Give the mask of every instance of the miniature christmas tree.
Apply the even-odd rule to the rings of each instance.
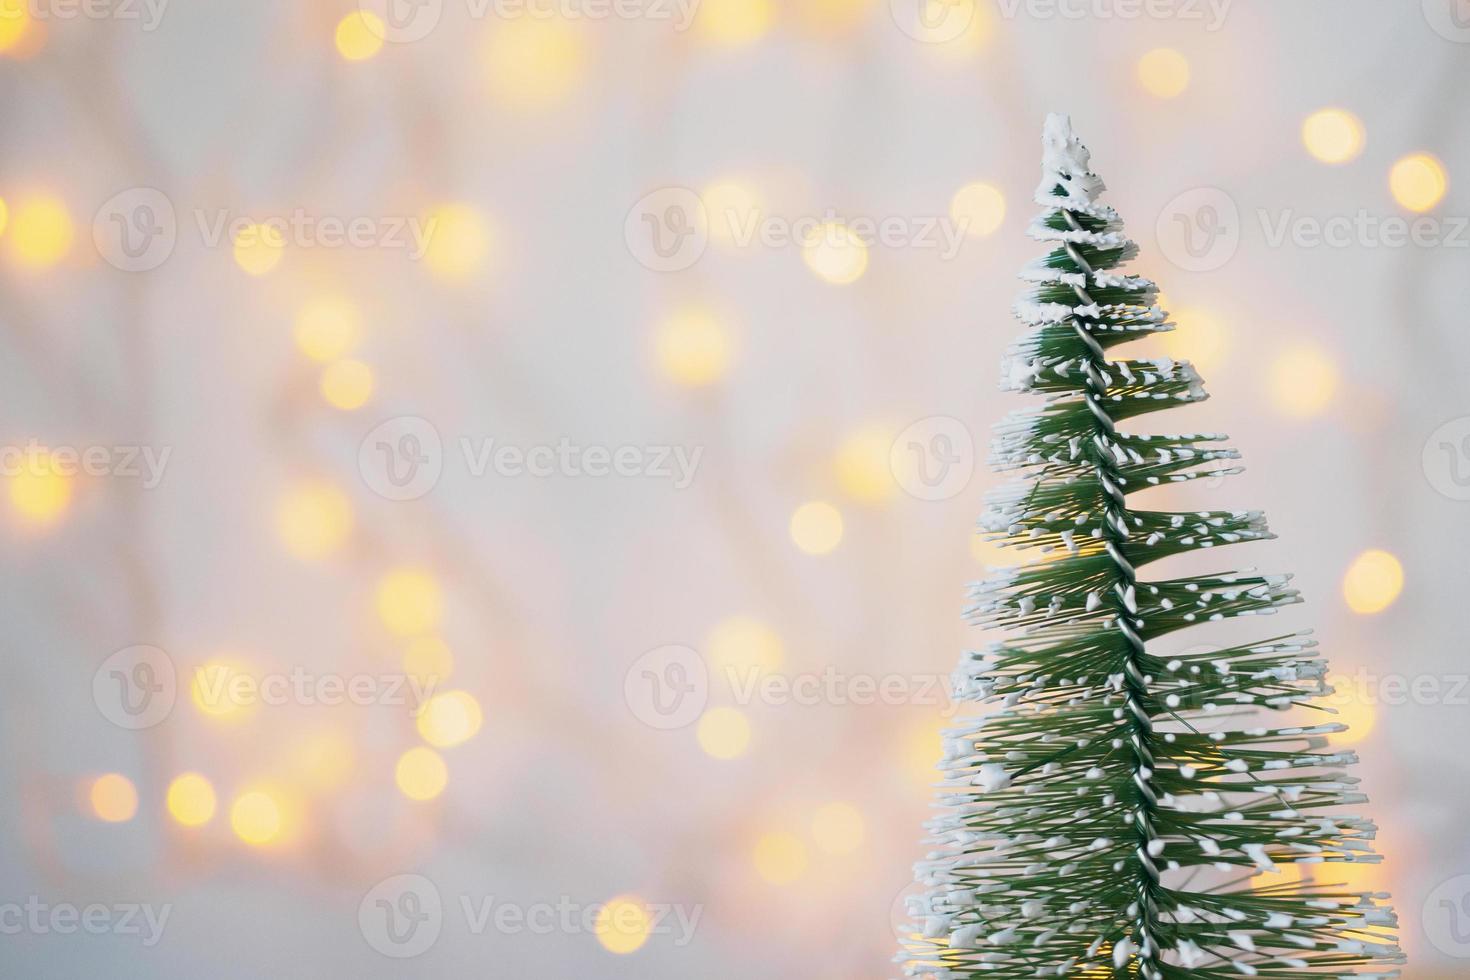
[[[1001,387],[1046,396],[1041,409],[1011,413],[996,429],[992,463],[1019,479],[989,496],[981,527],[993,542],[1039,555],[976,585],[968,615],[1006,637],[964,657],[954,679],[960,697],[994,706],[979,718],[946,733],[940,815],[928,824],[933,851],[916,868],[923,894],[910,899],[901,961],[908,975],[952,980],[975,977],[1393,977],[1401,960],[1386,894],[1355,894],[1333,880],[1340,862],[1373,862],[1374,824],[1343,809],[1366,801],[1345,771],[1356,757],[1327,745],[1338,724],[1288,724],[1268,719],[1329,693],[1314,642],[1304,632],[1161,657],[1156,641],[1196,624],[1271,613],[1299,599],[1286,578],[1247,570],[1146,579],[1148,566],[1171,556],[1271,537],[1260,512],[1138,510],[1131,495],[1149,488],[1237,472],[1219,434],[1146,435],[1124,427],[1140,416],[1207,397],[1191,365],[1166,359],[1108,360],[1109,349],[1170,329],[1150,281],[1112,271],[1137,254],[1115,211],[1096,200],[1104,188],[1065,116],[1045,122],[1041,214],[1028,233],[1051,250],[1022,273],[1031,286],[1015,310],[1028,329],[1009,351]]]

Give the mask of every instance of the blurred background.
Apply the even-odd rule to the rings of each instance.
[[[1246,3],[1216,0],[318,0],[0,0],[0,429],[5,675],[0,687],[0,972],[15,977],[796,977],[831,980],[893,976],[894,911],[918,857],[955,657],[984,639],[959,620],[965,584],[1008,556],[974,539],[989,424],[1027,400],[995,390],[1020,268],[1042,251],[1027,238],[1045,112],[1069,112],[1142,252],[1131,270],[1157,279],[1180,326],[1156,351],[1196,362],[1214,398],[1149,420],[1164,431],[1229,431],[1249,471],[1168,499],[1167,506],[1265,508],[1280,540],[1216,556],[1224,565],[1294,572],[1307,600],[1272,625],[1315,629],[1341,680],[1330,704],[1348,721],[1387,862],[1357,871],[1363,887],[1393,892],[1413,978],[1462,976],[1470,949],[1470,847],[1464,820],[1470,704],[1463,607],[1470,526],[1468,131],[1450,109],[1470,78],[1470,10],[1459,0]],[[1226,642],[1203,628],[1179,644]]]

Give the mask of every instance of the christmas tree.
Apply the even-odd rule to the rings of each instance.
[[[1046,121],[1039,215],[1028,233],[1051,250],[1021,274],[1030,286],[1014,310],[1027,329],[1008,353],[1001,387],[1045,396],[1042,408],[1011,413],[996,429],[991,462],[1018,479],[990,495],[980,527],[994,543],[1030,552],[1033,559],[976,584],[968,616],[1005,637],[963,658],[954,678],[959,697],[992,706],[977,718],[946,732],[939,815],[927,825],[932,850],[916,868],[922,894],[910,898],[901,961],[908,975],[954,980],[973,977],[1392,977],[1402,959],[1386,894],[1353,892],[1332,877],[1343,862],[1376,862],[1374,824],[1344,809],[1367,801],[1346,771],[1356,756],[1328,745],[1338,723],[1288,724],[1329,690],[1315,643],[1302,631],[1251,642],[1158,655],[1159,640],[1199,623],[1272,614],[1299,599],[1286,577],[1242,570],[1148,579],[1144,571],[1161,559],[1271,536],[1259,511],[1144,511],[1131,496],[1146,489],[1237,472],[1219,433],[1153,435],[1134,432],[1137,417],[1207,397],[1192,366],[1168,359],[1108,359],[1109,349],[1171,329],[1150,280],[1113,271],[1137,254],[1115,210],[1097,201],[1103,186],[1064,115]]]

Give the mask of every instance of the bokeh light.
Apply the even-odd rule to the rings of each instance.
[[[177,823],[189,827],[196,827],[208,823],[216,813],[217,799],[213,786],[207,778],[196,772],[185,772],[174,778],[169,785],[166,795],[166,804],[168,812]]]
[[[346,355],[356,346],[361,332],[361,313],[351,301],[339,296],[322,296],[309,301],[299,310],[295,322],[294,340],[299,350],[310,359],[324,363],[333,361]]]
[[[427,801],[439,796],[447,786],[448,778],[447,765],[441,756],[431,749],[420,746],[409,749],[400,756],[395,767],[395,783],[404,796],[414,801]]]
[[[450,748],[466,742],[480,731],[483,723],[483,712],[477,700],[466,691],[456,690],[434,695],[424,707],[418,719],[417,726],[421,737],[431,745],[441,748]]]
[[[9,227],[5,238],[11,256],[20,267],[34,271],[49,269],[58,264],[70,251],[75,235],[73,221],[65,203],[59,197],[43,194],[19,199],[15,204],[9,220]]]
[[[405,649],[402,660],[404,671],[421,684],[437,683],[447,680],[452,673],[454,662],[452,650],[441,637],[426,635],[413,638]]]
[[[834,471],[839,488],[850,498],[864,504],[880,504],[892,498],[898,487],[891,465],[891,450],[896,433],[882,426],[867,426],[849,433],[838,446],[834,461]]]
[[[500,106],[513,110],[530,112],[546,109],[564,100],[575,90],[586,74],[589,54],[587,39],[578,25],[561,17],[525,17],[496,19],[485,55],[491,96]]]
[[[1326,108],[1310,114],[1303,123],[1301,133],[1303,143],[1310,154],[1319,161],[1330,164],[1343,164],[1355,158],[1362,152],[1365,140],[1365,130],[1360,120],[1351,112],[1338,108]]]
[[[1390,190],[1395,200],[1406,209],[1416,212],[1428,211],[1437,205],[1445,195],[1448,187],[1448,180],[1445,169],[1438,159],[1428,153],[1416,153],[1399,159],[1391,168],[1389,179]]]
[[[795,7],[799,18],[803,25],[814,32],[826,35],[837,35],[851,30],[862,24],[880,5],[883,0],[797,0]]]
[[[789,832],[773,832],[761,836],[756,842],[752,851],[752,860],[758,874],[767,882],[778,885],[790,884],[804,875],[808,869],[809,859],[807,847],[799,838]]]
[[[1267,380],[1272,404],[1284,415],[1294,418],[1307,418],[1318,415],[1331,403],[1338,387],[1338,371],[1334,360],[1321,348],[1313,344],[1295,343],[1284,347],[1271,357]]]
[[[17,48],[33,25],[33,21],[28,0],[0,0],[0,55],[10,52]]]
[[[646,906],[642,900],[632,895],[621,895],[611,899],[600,908],[595,921],[594,932],[603,948],[615,954],[626,955],[635,952],[646,944],[653,927],[653,921]]]
[[[246,717],[256,703],[244,695],[251,690],[245,682],[252,678],[242,663],[227,659],[215,659],[198,666],[193,672],[190,683],[191,700],[200,713],[214,720],[234,722]]]
[[[1003,193],[993,185],[981,181],[963,185],[952,197],[949,212],[951,220],[969,236],[982,237],[990,235],[1000,227],[1006,214],[1006,203]]]
[[[1346,731],[1330,734],[1329,739],[1333,745],[1350,745],[1362,742],[1376,728],[1377,714],[1375,691],[1365,677],[1359,676],[1332,674],[1325,679],[1334,692],[1326,700],[1326,706],[1336,712],[1327,721],[1348,726]]]
[[[656,356],[662,374],[674,383],[687,387],[705,387],[721,379],[728,370],[732,356],[732,342],[727,330],[712,313],[699,309],[686,309],[673,314],[660,324],[655,339]]]
[[[353,411],[365,405],[372,395],[374,384],[374,374],[372,368],[363,362],[353,359],[341,359],[327,364],[322,371],[319,385],[322,396],[329,405],[342,411]]]
[[[780,636],[763,622],[747,616],[733,616],[720,621],[710,631],[705,640],[705,653],[711,667],[720,672],[757,670],[761,672],[771,672],[780,668],[784,659],[784,648]]]
[[[0,197],[0,236],[3,236],[8,225],[9,217],[9,208],[7,203],[3,197]],[[1,3],[5,0],[0,0]]]
[[[443,613],[443,598],[437,581],[428,570],[417,567],[401,567],[386,573],[379,581],[376,593],[376,608],[380,619],[389,632],[399,636],[410,637],[432,632],[437,626]]]
[[[1343,596],[1350,609],[1359,614],[1373,614],[1386,610],[1398,597],[1404,585],[1404,572],[1400,561],[1392,554],[1384,550],[1370,549],[1359,554],[1348,567],[1342,583]]]
[[[710,757],[721,760],[731,760],[746,754],[751,738],[750,722],[744,713],[734,707],[720,706],[707,710],[699,719],[696,734],[701,747]]]
[[[1185,307],[1174,313],[1172,318],[1176,329],[1159,335],[1160,342],[1169,356],[1176,360],[1189,361],[1204,376],[1225,362],[1228,346],[1228,334],[1219,317],[1211,311],[1194,307]]]
[[[837,285],[851,284],[863,276],[869,265],[868,245],[855,231],[840,222],[825,222],[806,235],[802,243],[802,257],[807,266],[819,279]]]
[[[279,227],[269,224],[250,224],[238,229],[233,240],[233,257],[238,267],[251,276],[260,277],[268,274],[277,268],[283,257],[286,243],[284,233]]]
[[[74,478],[69,471],[59,465],[51,452],[27,456],[14,474],[8,477],[7,495],[13,512],[26,524],[43,529],[57,524],[65,514],[72,500]]]
[[[491,245],[490,231],[485,218],[475,208],[463,203],[443,204],[429,212],[424,221],[426,240],[422,260],[433,276],[448,283],[463,283],[472,279],[482,268],[488,259]]]
[[[841,802],[834,802],[819,808],[812,817],[812,837],[819,849],[829,854],[840,855],[852,853],[863,844],[866,834],[866,825],[862,813],[852,804]]]
[[[138,807],[138,795],[132,781],[118,773],[107,773],[98,777],[92,782],[88,796],[93,813],[99,820],[112,823],[123,822],[133,819]]]
[[[1185,56],[1174,49],[1158,48],[1148,52],[1139,59],[1136,70],[1139,82],[1149,94],[1166,99],[1174,98],[1185,92],[1190,80],[1190,66]]]
[[[789,529],[792,540],[801,551],[813,555],[821,555],[831,552],[840,544],[844,533],[843,517],[836,507],[825,501],[810,501],[799,506],[790,519]]]
[[[757,241],[756,233],[762,210],[759,194],[750,184],[734,178],[726,178],[711,183],[701,191],[700,196],[704,204],[710,239],[718,244],[728,246],[747,245]]]
[[[231,828],[238,838],[245,843],[255,846],[263,846],[278,840],[282,833],[284,820],[282,802],[276,794],[266,789],[253,789],[240,794],[232,804],[230,815]]]
[[[737,46],[750,43],[764,36],[770,28],[775,14],[775,0],[700,0],[695,18],[695,29],[701,37],[713,43],[726,46]]]
[[[334,485],[321,481],[309,481],[288,489],[279,500],[277,507],[277,531],[282,544],[292,556],[305,560],[320,560],[338,551],[351,533],[354,523],[352,506],[345,493]]]
[[[382,49],[386,35],[386,26],[376,14],[368,10],[361,9],[350,12],[338,22],[335,33],[335,45],[341,56],[348,61],[362,61],[372,58]]]

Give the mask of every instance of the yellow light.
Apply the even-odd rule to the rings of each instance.
[[[1412,211],[1421,212],[1430,210],[1443,198],[1448,186],[1447,176],[1442,164],[1433,156],[1426,153],[1417,153],[1400,159],[1392,167],[1389,180],[1392,195],[1400,205]]]
[[[975,560],[990,568],[1013,567],[1021,562],[1020,553],[1017,549],[1002,548],[990,540],[977,533],[970,536],[971,553]]]
[[[697,728],[697,739],[702,749],[711,757],[722,760],[731,760],[744,755],[750,743],[751,733],[749,721],[743,713],[734,708],[721,706],[710,709],[701,716]]]
[[[195,772],[186,772],[175,778],[168,787],[166,798],[167,809],[172,817],[180,824],[191,827],[200,826],[209,822],[216,811],[217,801],[213,786],[207,778]]]
[[[267,844],[279,838],[283,825],[281,802],[269,791],[261,789],[248,791],[237,797],[231,808],[230,821],[233,832],[245,843],[258,846]]]
[[[325,363],[343,357],[355,347],[361,331],[361,314],[354,304],[341,297],[327,296],[315,299],[303,306],[296,317],[294,338],[298,349],[308,358]]]
[[[830,854],[847,854],[857,850],[863,843],[865,836],[865,821],[860,811],[850,804],[835,802],[819,808],[812,818],[812,834],[818,848]]]
[[[442,748],[454,747],[472,738],[482,727],[483,715],[480,705],[474,697],[465,691],[457,690],[433,696],[428,702],[418,719],[417,726],[420,734],[429,744]]]
[[[92,784],[88,795],[94,815],[100,820],[113,823],[129,821],[136,814],[138,803],[137,792],[132,782],[126,777],[117,773],[108,773],[98,777]]]
[[[661,324],[656,337],[656,356],[663,374],[677,384],[688,387],[707,386],[721,379],[729,367],[732,354],[732,345],[728,333],[713,315],[705,311],[690,309],[675,314]]]
[[[1273,358],[1268,373],[1268,382],[1272,400],[1278,410],[1289,417],[1306,418],[1320,414],[1332,400],[1338,384],[1337,369],[1332,359],[1316,345],[1296,344],[1286,348]]]
[[[1370,549],[1357,556],[1346,571],[1342,585],[1345,600],[1352,611],[1363,614],[1379,613],[1393,604],[1403,589],[1404,573],[1400,561],[1387,551]]]
[[[911,772],[921,784],[929,785],[939,778],[937,767],[944,754],[943,724],[926,718],[912,729],[906,741],[907,757]]]
[[[9,478],[8,494],[11,505],[16,514],[26,522],[41,527],[50,527],[60,520],[68,508],[72,497],[73,477],[62,472],[50,454],[28,457],[21,469]]]
[[[403,655],[403,664],[405,672],[416,679],[420,684],[439,683],[448,679],[452,671],[454,661],[452,651],[444,640],[436,636],[420,636],[411,641]]]
[[[762,37],[769,29],[774,17],[774,4],[769,0],[701,0],[694,23],[700,36],[713,43],[729,46],[748,44]]]
[[[191,698],[197,709],[204,715],[223,721],[237,721],[244,717],[254,705],[254,701],[244,701],[236,691],[233,679],[237,676],[247,679],[248,675],[241,665],[223,660],[216,660],[201,665],[195,670],[190,687]]]
[[[903,25],[904,32],[924,43],[925,51],[940,61],[954,63],[969,59],[978,53],[989,39],[993,29],[988,5],[978,0],[917,0],[917,17]]]
[[[426,801],[439,796],[447,785],[448,771],[444,759],[431,749],[421,746],[407,750],[399,759],[395,768],[395,781],[401,792],[411,800]]]
[[[1148,52],[1141,57],[1137,65],[1137,76],[1144,89],[1158,98],[1173,98],[1183,93],[1187,87],[1190,79],[1190,68],[1187,59],[1178,51],[1166,48],[1160,48]]]
[[[620,955],[631,954],[643,946],[651,933],[653,923],[650,914],[641,899],[631,895],[621,895],[609,900],[599,911],[595,923],[595,933],[600,944],[608,951]]]
[[[801,551],[813,555],[822,555],[830,552],[837,547],[843,536],[844,529],[842,516],[834,506],[824,501],[810,501],[798,507],[791,517],[789,530],[792,540]]]
[[[323,369],[320,380],[320,391],[327,403],[340,410],[351,411],[363,406],[371,396],[374,384],[373,372],[370,366],[358,360],[345,359],[332,362]]]
[[[429,633],[437,627],[442,614],[443,601],[439,586],[431,574],[423,569],[406,567],[392,570],[379,581],[376,596],[376,607],[380,618],[387,629],[395,635],[409,637]]]
[[[8,206],[4,199],[0,197],[0,236],[4,236],[3,235],[8,223],[9,211]],[[1,4],[5,0],[0,0]]]
[[[1159,335],[1161,343],[1168,355],[1176,360],[1188,360],[1202,373],[1212,370],[1224,361],[1227,347],[1227,333],[1222,323],[1213,313],[1197,308],[1185,308],[1174,314],[1173,319],[1177,329]]]
[[[27,0],[0,0],[0,54],[10,51],[20,43],[33,23]]]
[[[819,278],[832,284],[843,285],[853,283],[864,274],[869,264],[868,246],[853,230],[838,222],[827,222],[808,235],[802,249],[803,259],[810,270]]]
[[[297,774],[310,786],[318,790],[330,791],[344,784],[355,768],[356,760],[356,750],[350,738],[342,732],[334,729],[323,729],[309,735],[293,750],[292,757]]]
[[[489,254],[490,236],[485,220],[475,209],[465,204],[456,203],[443,205],[430,212],[424,224],[427,241],[422,258],[432,275],[444,281],[458,284],[467,281],[479,271]]]
[[[498,21],[490,37],[487,53],[488,70],[491,96],[501,105],[512,110],[532,111],[545,109],[565,99],[582,80],[586,72],[587,41],[577,25],[560,18],[520,17]]]
[[[283,230],[275,226],[266,224],[253,224],[240,228],[233,241],[233,254],[236,264],[249,275],[258,277],[268,274],[278,266],[284,253],[285,241]]]
[[[1337,108],[1326,108],[1313,113],[1303,122],[1301,133],[1302,141],[1310,154],[1319,161],[1330,164],[1341,164],[1356,158],[1362,150],[1365,140],[1365,131],[1362,123],[1353,113]]]
[[[733,246],[753,243],[762,209],[759,194],[748,185],[732,179],[716,181],[705,188],[700,195],[706,210],[710,239],[720,245]]]
[[[980,181],[962,186],[954,195],[950,205],[950,219],[967,234],[973,237],[987,236],[997,230],[1003,221],[1006,211],[1006,203],[1002,192],[992,185]]]
[[[808,28],[825,33],[835,33],[850,30],[858,25],[869,16],[875,0],[799,0],[798,11],[801,19]]]
[[[360,61],[370,59],[382,49],[387,27],[376,14],[365,10],[359,10],[348,14],[339,21],[335,33],[336,48],[344,59],[351,61]]]
[[[43,270],[56,265],[69,252],[74,236],[73,222],[64,202],[53,196],[44,195],[23,199],[18,202],[10,218],[7,238],[12,256],[20,266],[33,270]]]
[[[756,870],[761,877],[772,884],[783,885],[793,882],[804,874],[808,866],[808,855],[806,847],[801,840],[789,833],[775,832],[763,836],[757,841],[753,850],[752,857]]]
[[[894,433],[879,427],[866,427],[853,432],[842,441],[835,456],[834,469],[839,487],[851,498],[865,504],[877,504],[885,502],[893,496],[897,486],[890,464],[890,452],[894,439]]]
[[[779,636],[765,624],[748,617],[736,616],[722,620],[709,633],[705,642],[706,653],[712,667],[719,671],[755,669],[764,672],[777,670],[784,660],[783,644]]]
[[[290,489],[283,496],[277,506],[277,530],[283,545],[290,554],[302,560],[319,560],[339,550],[353,528],[353,511],[349,500],[341,490],[327,483],[312,481]]]
[[[1326,720],[1332,723],[1347,725],[1349,730],[1328,735],[1330,742],[1335,745],[1348,745],[1362,742],[1374,729],[1377,719],[1377,710],[1374,702],[1373,691],[1364,679],[1341,675],[1329,675],[1326,682],[1335,690],[1326,700],[1327,706],[1335,710],[1336,714]]]

